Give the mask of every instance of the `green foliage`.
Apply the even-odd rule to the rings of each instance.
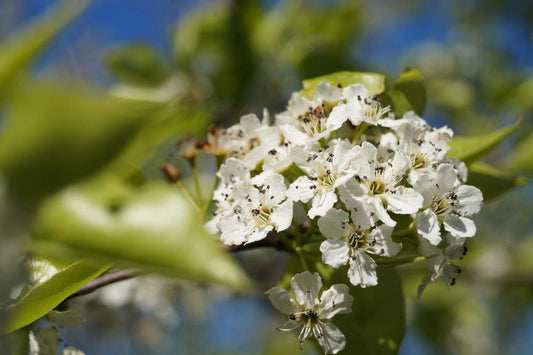
[[[346,347],[340,354],[397,354],[406,332],[405,306],[400,277],[396,269],[389,266],[379,266],[377,270],[379,282],[377,286],[366,288],[352,286],[347,279],[345,268],[334,269],[322,263],[320,259],[311,260],[307,259],[309,271],[318,272],[321,276],[325,285],[330,285],[338,283],[343,283],[348,285],[350,289],[349,293],[353,296],[352,313],[335,316],[334,322],[346,336]],[[289,261],[280,281],[280,286],[286,288],[294,274],[304,271],[297,256],[292,256]]]
[[[146,121],[150,112],[149,107],[138,103],[120,101],[94,95],[83,95],[69,92],[65,89],[49,85],[37,85],[17,93],[7,114],[7,120],[0,136],[0,170],[6,179],[11,191],[27,200],[35,200],[81,178],[93,173],[107,164],[125,147]]]
[[[63,1],[54,9],[53,13],[45,16],[28,28],[15,36],[9,41],[0,45],[0,102],[5,96],[11,87],[16,83],[22,72],[44,46],[59,33],[61,29],[76,17],[86,6],[89,2],[84,0],[82,1]]]
[[[404,113],[413,110],[417,115],[422,116],[426,102],[426,90],[423,76],[417,69],[407,68],[406,69],[395,82],[390,89],[388,89],[385,95],[384,104],[387,105],[391,105],[393,112],[397,118],[403,117]]]
[[[70,295],[108,269],[109,265],[103,265],[90,260],[79,260],[68,264],[62,263],[58,264],[52,261],[41,260],[40,267],[53,269],[58,271],[45,278],[43,278],[25,292],[7,309],[8,313],[8,320],[2,329],[2,333],[9,333],[28,325],[43,316],[57,306]]]
[[[511,189],[528,184],[529,180],[525,178],[501,171],[482,162],[475,162],[470,166],[468,176],[468,183],[477,187],[483,192],[484,201],[487,201],[496,197]]]
[[[168,76],[168,69],[166,64],[160,56],[149,46],[145,44],[134,44],[126,47],[113,50],[107,54],[106,59],[107,67],[111,72],[118,79],[127,83],[152,86],[162,84]]]
[[[111,262],[118,266],[143,268],[148,271],[160,272],[188,279],[220,283],[239,291],[247,290],[249,283],[247,278],[235,261],[216,241],[204,231],[201,214],[195,211],[184,197],[174,189],[165,184],[154,183],[138,187],[129,186],[116,179],[103,177],[76,187],[72,187],[45,201],[37,216],[33,231],[34,240],[32,250],[60,257],[70,257],[93,256],[100,260]]]
[[[526,173],[533,174],[533,132],[530,132],[526,139],[523,140],[513,151],[510,155],[505,166],[507,170],[518,172],[522,172]]]
[[[516,123],[493,132],[486,134],[474,136],[459,136],[453,137],[449,144],[450,148],[448,155],[453,158],[459,159],[469,165],[478,160],[487,154],[519,127],[521,120],[520,118]]]
[[[344,87],[353,84],[363,84],[367,89],[371,95],[377,95],[382,93],[385,89],[385,79],[384,75],[373,73],[353,72],[347,71],[342,71],[310,79],[307,79],[302,82],[303,89],[300,93],[301,96],[312,96],[317,86],[320,82],[325,81],[333,85],[341,85]]]

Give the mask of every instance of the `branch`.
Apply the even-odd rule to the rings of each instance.
[[[107,285],[132,278],[142,274],[138,271],[128,270],[120,270],[122,271],[107,272],[96,278],[65,299],[66,300],[91,293]],[[232,246],[225,247],[228,252],[237,252],[254,249],[268,247],[281,251],[291,251],[283,242],[275,232],[270,232],[264,239],[244,245]],[[306,224],[301,227],[304,230],[309,227]],[[291,234],[286,235],[289,239],[293,237]]]
[[[226,247],[227,250],[231,252],[237,252],[254,249],[266,247],[271,247],[277,250],[282,251],[290,251],[285,245],[275,232],[270,232],[264,239],[254,242],[247,244]]]
[[[130,270],[120,270],[122,271],[107,272],[99,276],[93,280],[65,299],[66,300],[88,294],[93,292],[98,289],[113,283],[129,279],[139,275],[141,272]]]

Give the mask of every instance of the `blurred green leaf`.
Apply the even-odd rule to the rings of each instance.
[[[63,311],[52,310],[46,314],[46,319],[50,322],[54,323],[61,327],[65,328],[70,327],[74,327],[80,325],[84,323],[83,313],[77,309],[71,308],[69,310]]]
[[[126,47],[115,49],[106,55],[105,61],[107,67],[115,77],[121,81],[134,84],[152,86],[160,85],[165,81],[169,73],[167,65],[164,61],[149,45],[143,44],[134,44]]]
[[[450,147],[449,156],[460,160],[469,165],[478,160],[487,154],[503,140],[517,129],[521,122],[520,118],[516,123],[493,132],[486,134],[474,136],[459,136],[453,137],[449,143]]]
[[[153,105],[114,100],[91,93],[87,94],[69,92],[62,88],[41,84],[19,92],[14,98],[7,113],[6,121],[0,136],[0,170],[6,180],[10,191],[27,200],[35,200],[62,187],[67,184],[94,173],[116,157],[150,117]]]
[[[42,317],[83,286],[104,272],[110,265],[103,266],[90,260],[82,260],[67,264],[61,263],[57,264],[52,261],[48,263],[41,258],[42,267],[47,267],[56,271],[29,288],[27,292],[17,299],[15,303],[8,308],[8,320],[2,330],[2,333],[9,333],[29,324]]]
[[[118,174],[124,177],[124,173],[139,171],[148,161],[158,146],[172,139],[177,139],[192,135],[196,135],[205,134],[209,120],[207,109],[190,107],[176,103],[159,111],[151,117],[151,120],[139,131],[113,163],[112,168],[120,173]],[[152,159],[151,163],[155,163],[157,167],[162,162]]]
[[[496,197],[513,188],[525,185],[529,183],[529,180],[525,178],[501,171],[482,162],[476,162],[469,167],[468,180],[468,184],[478,187],[483,193],[484,201],[487,201]]]
[[[404,113],[408,111],[414,111],[417,115],[422,116],[425,107],[427,94],[424,79],[421,73],[415,69],[410,68],[406,68],[390,89],[386,93],[385,98],[383,103],[386,105],[391,105],[394,113],[397,118],[403,117]]]
[[[66,25],[76,17],[88,5],[89,1],[82,0],[76,1],[62,1],[51,13],[44,16],[29,27],[20,33],[15,34],[9,41],[0,45],[0,101],[3,99],[9,89],[36,54]]]
[[[44,254],[50,254],[58,257],[87,255],[112,262],[118,266],[142,268],[148,271],[161,272],[188,279],[219,283],[241,291],[246,290],[249,285],[248,279],[235,261],[214,237],[208,235],[204,230],[201,215],[193,209],[184,196],[175,189],[165,184],[153,184],[135,188],[121,183],[118,179],[103,177],[76,187],[69,188],[45,201],[37,216],[33,231],[34,240],[31,248]]]
[[[333,85],[341,85],[344,87],[354,84],[363,84],[367,89],[371,95],[376,95],[382,93],[385,89],[385,78],[382,74],[359,72],[342,71],[310,79],[303,80],[302,85],[303,89],[300,93],[301,96],[312,96],[317,86],[320,82],[325,81]]]
[[[352,313],[334,316],[333,323],[339,327],[346,337],[346,346],[341,354],[397,354],[406,332],[405,303],[399,274],[394,267],[379,266],[377,270],[378,274],[378,286],[364,288],[352,286],[348,281],[345,268],[334,269],[324,264],[318,258],[311,263],[307,260],[311,272],[319,272],[323,279],[325,289],[334,284],[341,283],[347,284],[350,288],[350,293],[354,299],[352,306]],[[280,281],[280,286],[287,288],[293,275],[303,271],[297,257],[293,256],[289,260],[285,271]]]
[[[507,158],[505,166],[506,170],[509,170],[515,172],[522,172],[526,173],[533,174],[533,132],[530,132],[526,139],[525,139],[513,150],[508,158]]]

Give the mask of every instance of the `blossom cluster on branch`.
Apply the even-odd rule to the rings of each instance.
[[[238,123],[226,129],[211,128],[202,149],[219,157],[218,185],[213,194],[213,202],[216,208],[206,227],[212,234],[218,234],[225,245],[234,246],[257,242],[273,231],[285,241],[305,221],[311,226],[305,238],[297,238],[298,247],[318,241],[322,262],[334,268],[346,268],[347,278],[353,286],[367,287],[378,285],[377,260],[395,257],[402,251],[402,241],[414,242],[429,271],[418,290],[420,294],[429,282],[443,278],[452,285],[460,270],[451,262],[466,253],[465,240],[476,235],[476,226],[470,217],[482,208],[482,195],[480,189],[466,184],[468,170],[463,162],[447,157],[448,143],[454,133],[448,127],[434,128],[411,110],[398,118],[362,85],[334,86],[325,81],[318,84],[311,98],[294,92],[284,112],[278,113],[272,123],[266,109],[261,120],[254,113],[243,116]],[[290,301],[287,292],[275,287],[266,293],[276,308],[289,315],[289,323],[280,330],[299,330],[300,342],[313,334],[327,353],[337,353],[344,345],[342,333],[327,321],[342,308],[334,312],[322,304],[339,297],[346,301],[342,312],[350,312],[348,288],[334,284],[320,303],[317,297],[321,285],[320,276],[308,273],[295,275],[292,284],[297,303]]]

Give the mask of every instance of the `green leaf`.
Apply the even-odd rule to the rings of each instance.
[[[458,159],[469,165],[478,160],[487,154],[502,141],[508,136],[516,130],[521,122],[521,118],[514,124],[490,133],[476,136],[459,136],[453,137],[449,143],[450,147],[448,154],[450,157]]]
[[[81,260],[68,264],[49,262],[48,267],[56,271],[29,288],[27,292],[17,299],[7,310],[8,313],[7,322],[3,328],[1,333],[9,333],[28,325],[45,315],[77,290],[98,276],[109,268],[109,264],[104,266],[91,260]],[[46,264],[45,260],[41,260],[42,264]]]
[[[317,85],[323,81],[325,81],[333,85],[341,85],[344,87],[353,84],[363,84],[367,89],[371,95],[377,95],[382,93],[385,89],[385,78],[382,74],[359,72],[342,71],[310,79],[307,79],[302,82],[303,89],[300,93],[300,95],[309,97],[313,95]]]
[[[416,114],[420,116],[423,114],[427,97],[424,78],[420,72],[411,68],[406,68],[390,89],[386,92],[386,96],[383,103],[386,105],[391,105],[393,112],[397,118],[403,117],[404,113],[408,111],[415,111]]]
[[[352,286],[347,279],[346,268],[334,269],[317,260],[308,264],[311,272],[317,271],[322,276],[325,290],[333,284],[342,283],[347,284],[350,288],[350,293],[354,299],[352,306],[352,313],[335,316],[332,321],[345,334],[347,343],[341,354],[397,354],[406,332],[405,305],[400,277],[396,269],[389,266],[378,266],[378,286],[364,288]],[[291,278],[295,274],[303,271],[297,258],[294,256],[289,259],[286,270],[281,279],[280,286],[287,288]]]
[[[65,185],[92,174],[115,158],[137,133],[150,116],[154,106],[128,101],[110,99],[94,93],[78,92],[54,86],[41,84],[17,93],[6,116],[6,121],[0,136],[0,171],[8,182],[9,191],[24,199],[31,201],[53,192]]]
[[[37,216],[33,231],[32,250],[58,257],[88,255],[119,266],[141,268],[150,272],[160,272],[188,279],[219,283],[240,291],[248,290],[249,281],[239,266],[218,241],[204,231],[201,215],[192,208],[184,196],[175,189],[165,184],[155,184],[138,187],[128,186],[114,179],[101,178],[77,187],[72,187],[45,201]]]
[[[77,16],[86,7],[89,1],[63,1],[55,8],[53,12],[44,16],[38,21],[22,32],[15,35],[7,42],[0,45],[0,100],[2,100],[10,88],[35,55],[52,39],[57,35],[59,31]]]
[[[506,160],[505,169],[510,171],[517,172],[522,172],[526,173],[533,174],[533,132],[530,132],[526,139],[524,140],[517,146]]]
[[[116,49],[107,54],[106,59],[106,64],[110,72],[120,80],[132,84],[153,86],[161,84],[165,81],[169,73],[166,63],[162,59],[150,46],[143,44],[135,44],[125,47]]]
[[[483,192],[484,201],[487,201],[496,197],[510,189],[528,184],[529,180],[525,178],[501,171],[482,162],[476,162],[470,166],[468,176],[468,184],[478,187]]]

